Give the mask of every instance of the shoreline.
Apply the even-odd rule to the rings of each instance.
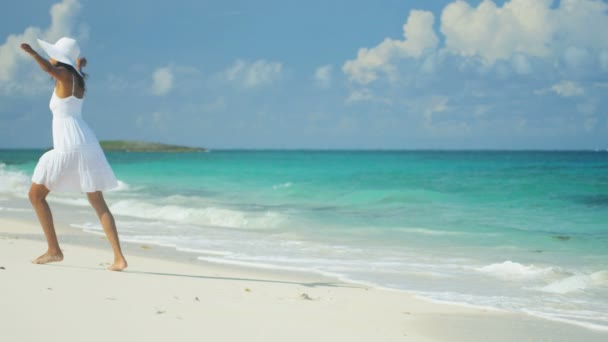
[[[58,264],[34,265],[28,261],[44,251],[46,244],[41,230],[31,212],[32,218],[0,218],[0,277],[0,290],[11,295],[0,300],[0,321],[11,323],[3,331],[11,340],[32,341],[41,337],[35,330],[23,329],[31,322],[28,315],[39,310],[47,315],[43,327],[53,330],[64,324],[64,316],[70,316],[77,327],[87,327],[91,322],[79,312],[96,312],[101,320],[105,314],[135,322],[137,334],[133,338],[155,341],[175,336],[173,329],[182,329],[182,338],[198,338],[208,336],[200,330],[201,318],[213,322],[210,334],[217,339],[282,341],[288,338],[297,341],[308,341],[313,338],[326,340],[383,341],[403,340],[424,341],[539,340],[566,341],[576,339],[588,341],[603,341],[608,336],[605,332],[525,314],[461,305],[457,303],[443,303],[402,290],[384,289],[346,282],[314,273],[262,269],[200,261],[195,254],[156,245],[142,247],[141,243],[123,242],[122,246],[130,266],[122,273],[105,272],[104,261],[111,260],[111,249],[104,238],[57,221],[56,228],[66,259]],[[67,309],[48,315],[54,308],[43,303],[67,304]],[[94,336],[100,340],[119,336],[117,331]],[[148,326],[162,320],[167,325]],[[84,287],[73,286],[86,282]],[[116,306],[126,311],[116,311]]]

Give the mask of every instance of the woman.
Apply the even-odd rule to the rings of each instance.
[[[38,39],[39,44],[50,58],[47,60],[43,58],[27,44],[22,44],[21,48],[35,60],[43,71],[47,72],[55,81],[55,88],[49,105],[53,115],[53,149],[45,153],[40,159],[33,173],[29,197],[44,231],[48,245],[48,251],[32,262],[38,264],[62,261],[63,255],[58,243],[51,212],[46,199],[49,191],[86,192],[89,201],[96,212],[114,252],[114,262],[107,270],[121,271],[127,267],[127,263],[122,253],[114,219],[105,202],[102,192],[117,186],[117,181],[94,134],[80,116],[85,92],[85,83],[82,69],[87,63],[86,58],[79,58],[80,49],[76,41],[70,38],[65,37],[52,44]]]

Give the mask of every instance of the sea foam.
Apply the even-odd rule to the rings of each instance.
[[[6,165],[0,162],[0,193],[7,194],[16,195],[23,198],[27,192],[29,187],[30,181],[30,177],[26,174],[24,172],[12,170]]]
[[[126,191],[131,190],[131,187],[126,182],[119,180],[117,180],[118,184],[118,186],[110,191],[115,192],[122,191]]]
[[[213,207],[189,207],[178,205],[158,205],[139,200],[121,200],[111,205],[111,211],[118,215],[177,222],[181,223],[229,228],[251,228],[260,229],[273,228],[279,225],[285,218],[279,213],[269,211],[261,213],[257,212],[251,213],[223,208]]]
[[[576,291],[584,290],[592,287],[601,286],[608,286],[608,271],[599,271],[591,274],[579,274],[558,280],[538,289],[541,291],[551,293],[564,294]]]
[[[476,269],[477,271],[496,277],[504,279],[519,279],[517,280],[525,279],[549,276],[561,273],[553,267],[541,267],[533,265],[525,265],[515,262],[509,261],[509,260],[502,263],[496,263],[477,268]]]
[[[291,182],[287,182],[285,183],[274,185],[273,184],[273,189],[274,189],[277,190],[275,189],[287,188],[292,186],[292,183]]]

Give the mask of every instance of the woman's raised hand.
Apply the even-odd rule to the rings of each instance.
[[[79,70],[83,68],[87,65],[87,59],[84,57],[82,57],[77,59],[77,67]]]
[[[35,52],[32,47],[28,44],[27,43],[23,43],[22,45],[21,43],[21,48],[26,52],[30,54],[34,53]]]

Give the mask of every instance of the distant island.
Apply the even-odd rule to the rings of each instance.
[[[150,142],[138,141],[116,140],[110,140],[106,141],[100,141],[100,144],[103,150],[108,151],[137,152],[204,152],[208,152],[208,150],[204,148],[199,148],[175,145],[166,144]]]

